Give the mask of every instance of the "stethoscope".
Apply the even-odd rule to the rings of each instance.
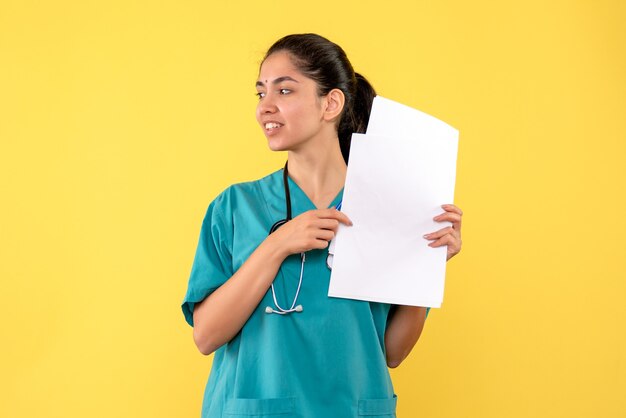
[[[268,314],[274,313],[282,315],[294,312],[302,312],[303,308],[302,305],[296,305],[300,290],[303,278],[303,273],[306,257],[304,252],[300,253],[301,259],[301,267],[299,281],[295,296],[291,306],[289,309],[284,309],[278,304],[276,296],[273,281],[271,287],[272,295],[276,310],[269,306],[265,307],[265,312]],[[292,219],[290,192],[288,181],[288,163],[286,161],[283,172],[283,179],[286,203],[286,218],[275,222],[270,229],[269,234],[273,233],[280,227]],[[327,259],[327,268],[332,269],[333,254],[329,253]],[[341,202],[335,207],[339,211],[341,207]]]

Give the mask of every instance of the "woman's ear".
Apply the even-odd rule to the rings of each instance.
[[[323,116],[324,120],[329,121],[333,121],[337,119],[341,114],[344,107],[345,101],[345,96],[343,92],[339,89],[333,89],[325,96],[325,110]]]

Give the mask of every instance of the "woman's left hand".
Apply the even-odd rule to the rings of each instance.
[[[444,228],[435,232],[424,235],[425,240],[435,240],[427,245],[432,247],[439,247],[443,245],[447,245],[447,260],[448,260],[460,252],[462,243],[461,238],[461,224],[463,212],[457,207],[451,204],[445,204],[441,206],[445,211],[445,212],[433,218],[437,222],[448,221],[452,223],[452,226]]]

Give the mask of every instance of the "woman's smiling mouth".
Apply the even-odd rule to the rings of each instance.
[[[264,124],[266,130],[270,130],[278,128],[284,125],[274,122],[268,122]]]

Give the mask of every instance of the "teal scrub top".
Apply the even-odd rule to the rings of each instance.
[[[391,308],[389,304],[328,297],[330,271],[326,265],[328,249],[307,251],[298,303],[303,306],[303,312],[283,315],[265,313],[265,307],[275,308],[270,288],[238,334],[230,341],[215,351],[210,375],[205,390],[202,408],[202,418],[241,417],[269,418],[370,417],[395,417],[397,400],[386,363],[384,340],[387,319]],[[232,276],[269,233],[271,226],[286,215],[283,168],[259,180],[232,185],[221,193],[209,206],[202,224],[199,241],[182,309],[187,322],[192,326],[194,305],[204,299]],[[300,254],[294,254],[285,259],[274,281],[277,300],[284,309],[291,306],[299,282],[301,263]],[[289,178],[293,217],[316,207],[294,181]],[[334,207],[342,198],[342,190],[329,207]]]

